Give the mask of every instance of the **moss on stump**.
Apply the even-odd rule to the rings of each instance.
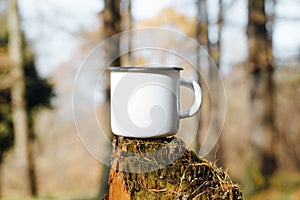
[[[205,159],[197,157],[193,151],[186,149],[184,142],[177,137],[173,137],[153,139],[138,139],[119,137],[114,137],[113,140],[112,166],[110,171],[109,186],[109,194],[105,199],[115,200],[144,199],[163,200],[186,199],[196,200],[209,199],[226,199],[239,200],[243,198],[238,185],[233,184],[227,173]]]

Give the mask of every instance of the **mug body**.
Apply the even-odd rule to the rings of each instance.
[[[183,68],[159,67],[110,67],[111,74],[111,127],[113,133],[120,136],[141,138],[152,137],[157,137],[165,135],[171,135],[177,132],[179,125],[179,103],[178,99],[179,95],[179,86],[180,70]]]

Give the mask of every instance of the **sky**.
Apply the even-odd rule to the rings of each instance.
[[[27,37],[31,40],[35,52],[37,56],[37,64],[39,72],[43,76],[49,76],[58,66],[72,58],[73,53],[80,47],[81,42],[76,35],[80,30],[92,30],[98,27],[99,23],[97,16],[99,12],[103,9],[103,1],[99,0],[32,0],[19,1],[21,10],[22,20],[22,25]],[[247,57],[247,38],[244,30],[247,23],[246,0],[225,0],[225,25],[223,29],[222,41],[224,45],[222,49],[223,53],[221,60],[223,68],[228,69],[236,62],[241,61]],[[287,58],[295,55],[299,53],[300,43],[300,20],[291,22],[288,20],[291,18],[296,18],[300,19],[300,1],[294,0],[277,0],[276,13],[278,17],[275,21],[274,35],[273,39],[274,43],[274,53],[281,58]],[[195,0],[186,0],[184,1],[176,0],[152,1],[148,0],[132,0],[132,13],[134,20],[143,20],[153,17],[165,7],[171,7],[181,13],[191,17],[196,15],[196,10],[194,4]],[[210,12],[211,19],[217,8],[216,6],[217,0],[208,1],[208,8]]]
[[[283,57],[289,57],[299,55],[300,51],[300,11],[299,13],[300,7],[300,0],[278,0],[278,4],[275,9],[276,14],[278,18],[275,20],[275,24],[273,36],[274,40],[274,49],[275,53],[279,54]]]

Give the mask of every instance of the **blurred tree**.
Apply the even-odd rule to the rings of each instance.
[[[29,144],[31,147],[36,135],[34,131],[34,118],[39,109],[44,108],[52,108],[50,100],[54,95],[53,90],[53,86],[46,81],[48,80],[39,77],[37,72],[34,60],[34,56],[31,50],[24,39],[25,48],[27,48],[22,52],[27,54],[24,57],[24,66],[23,64],[25,79],[25,88],[26,110],[28,122],[28,130]],[[29,171],[31,180],[31,194],[36,196],[38,191],[36,179],[35,165],[33,151],[30,147],[30,157],[28,161],[29,163]]]
[[[131,0],[124,0],[120,3],[123,4],[121,11],[122,10],[124,10],[120,13],[122,14],[121,19],[122,17],[122,31],[132,30],[130,29],[132,29],[133,17],[132,19],[131,8],[131,4],[132,4]],[[126,39],[127,44],[127,48],[128,52],[126,55],[122,56],[124,58],[122,59],[121,57],[121,63],[126,65],[130,65],[131,64],[131,60],[132,58],[130,50],[131,48],[131,37],[132,37],[130,32],[128,32],[128,37],[123,39]]]
[[[104,25],[103,30],[104,38],[106,39],[111,37],[121,32],[121,19],[120,4],[120,0],[104,0],[105,6],[104,8],[102,18],[103,16],[103,23]],[[106,59],[112,63],[109,65],[115,66],[119,66],[121,65],[119,55],[120,47],[120,43],[119,38],[115,38],[109,41],[112,41],[105,47]],[[110,84],[109,73],[107,73],[106,80],[107,78],[106,85],[106,97],[109,102],[110,98]]]
[[[119,56],[120,48],[120,42],[118,37],[110,38],[113,36],[121,32],[121,19],[120,0],[104,0],[104,9],[102,13],[103,25],[103,31],[104,39],[111,38],[108,43],[105,47],[105,55],[106,53],[105,60],[112,62],[108,65],[115,66],[121,66],[121,61]],[[109,167],[103,165],[101,176],[99,193],[99,197],[102,198],[108,191],[108,185]],[[110,76],[108,71],[106,74],[106,91],[105,89],[106,97],[106,109],[103,115],[107,117],[107,126],[110,127]],[[109,148],[111,147],[106,147]]]
[[[248,0],[248,7],[249,16],[248,27],[249,65],[251,88],[251,92],[250,101],[251,99],[252,123],[251,142],[255,152],[250,162],[252,167],[251,171],[257,174],[252,174],[254,186],[256,189],[269,187],[270,179],[277,167],[276,148],[277,131],[275,127],[274,118],[274,95],[275,91],[273,77],[274,68],[273,64],[272,45],[271,43],[272,35],[266,27],[270,27],[270,24],[267,25],[268,21],[265,6],[266,1],[260,1]]]
[[[127,10],[127,18],[128,22],[127,29],[130,30],[132,29],[133,19],[131,11],[132,5],[132,1],[130,0],[126,0],[128,1]],[[130,51],[132,47],[131,44],[132,38],[132,34],[129,34],[128,43],[128,51],[129,51],[127,55],[128,58],[127,59],[128,64],[130,64],[132,59],[131,51]]]
[[[11,0],[9,8],[7,28],[8,32],[8,48],[10,59],[10,70],[9,77],[12,81],[9,86],[11,94],[6,94],[12,98],[6,101],[7,105],[9,106],[11,101],[11,110],[7,110],[3,115],[8,119],[5,122],[7,127],[13,127],[13,135],[11,130],[6,132],[9,138],[15,137],[15,146],[21,174],[23,182],[22,186],[24,194],[36,196],[37,194],[37,186],[35,168],[32,147],[31,142],[34,138],[34,115],[39,108],[44,107],[51,107],[50,100],[53,95],[53,91],[52,87],[46,80],[39,77],[37,73],[32,52],[24,37],[20,28],[20,17],[19,15],[17,1]],[[12,110],[12,122],[13,126],[10,126],[9,116]],[[8,149],[8,147],[3,149],[1,144],[1,152]],[[5,141],[5,139],[1,137],[1,142]],[[7,142],[7,144],[12,144],[12,142]]]
[[[220,40],[222,29],[222,5],[221,0],[218,1],[219,12],[214,20],[208,20],[209,16],[208,8],[206,0],[196,0],[197,10],[197,14],[196,37],[198,42],[202,47],[206,49],[216,65],[217,68],[219,68],[220,52]],[[216,117],[212,122],[212,128],[217,136],[218,137],[220,129],[219,120],[219,114],[218,100],[219,88],[216,79],[219,74],[214,69],[215,66],[211,66],[210,58],[201,53],[201,48],[199,45],[197,48],[197,67],[200,72],[200,66],[205,67],[205,63],[209,63],[209,79],[209,83],[212,89],[211,91],[206,91],[204,83],[199,74],[199,82],[202,86],[203,94],[204,100],[203,98],[204,105],[209,104],[210,100],[211,108],[211,112],[213,112]],[[204,118],[210,119],[210,116],[206,116],[208,112],[206,106],[202,106],[200,113],[199,125],[198,130],[196,141],[197,141],[196,150],[198,153],[201,147],[200,144],[201,130],[204,130],[208,127],[202,127],[206,125]],[[216,150],[219,163],[220,165],[222,162],[222,142],[219,140],[218,146],[212,152],[213,154],[208,155],[209,159],[217,159],[213,157]],[[207,98],[210,96],[207,92],[214,93],[213,96],[218,98],[211,99]],[[208,27],[216,25],[218,29],[211,29]],[[217,35],[216,41],[212,39],[212,35]],[[212,30],[216,30],[216,33],[213,33]],[[205,141],[205,135],[204,138]]]
[[[220,50],[222,29],[223,23],[223,5],[221,0],[217,0],[219,11],[215,19],[211,20],[212,22],[208,21],[209,26],[217,26],[216,29],[208,29],[208,48],[209,54],[214,62],[217,68],[220,69],[220,62],[221,52]],[[209,83],[213,89],[210,91],[215,98],[211,99],[212,111],[211,109],[212,114],[216,116],[215,118],[212,118],[212,129],[214,130],[214,134],[218,137],[222,127],[220,127],[220,107],[219,103],[220,99],[220,86],[218,83],[217,79],[219,75],[220,71],[214,70],[214,66],[210,66],[209,75]],[[214,158],[218,165],[224,165],[225,161],[224,160],[223,148],[222,135],[220,135],[219,138],[218,143],[215,150],[217,158]],[[217,36],[215,40],[211,39],[212,35],[216,35]],[[213,34],[212,30],[216,30]]]
[[[28,121],[26,110],[25,89],[25,83],[23,67],[24,62],[23,59],[23,45],[22,36],[20,28],[20,19],[18,9],[17,0],[10,0],[10,4],[9,8],[8,17],[9,22],[8,25],[9,40],[8,44],[9,56],[10,56],[12,65],[11,74],[12,79],[14,79],[14,83],[11,87],[12,112],[13,114],[13,122],[15,141],[15,147],[17,156],[19,163],[19,171],[21,175],[20,179],[23,180],[22,188],[24,195],[36,195],[36,184],[32,182],[33,178],[31,172],[33,168],[30,164],[29,160],[32,158],[30,151],[31,151],[28,139],[29,134]]]
[[[204,48],[208,48],[208,20],[207,9],[207,5],[206,0],[198,0],[196,1],[197,11],[197,19],[196,32],[196,36],[197,40]],[[200,63],[200,58],[198,54],[197,54],[198,59],[199,59],[197,63]]]
[[[197,45],[196,54],[196,66],[199,73],[200,71],[201,64],[202,60],[200,59],[207,59],[209,58],[205,58],[203,54],[201,54],[201,48],[209,49],[208,48],[208,28],[207,9],[206,0],[197,0],[196,3],[197,12],[196,35],[196,41],[201,45]],[[203,127],[202,127],[204,123],[202,119],[203,119],[207,112],[203,109],[203,105],[201,110],[200,108],[200,115],[197,120],[199,121],[199,123],[196,138],[196,152],[199,153],[201,146],[201,131]],[[208,98],[204,98],[209,96],[205,94],[206,90],[204,90],[204,82],[201,78],[200,74],[198,74],[198,81],[202,88],[203,96],[203,101],[206,102]]]
[[[13,146],[14,137],[13,130],[13,126],[11,116],[11,106],[10,102],[11,102],[9,89],[5,89],[0,91],[0,197],[1,199],[2,189],[2,183],[2,163],[4,158],[4,154]]]
[[[0,48],[6,47],[8,42],[7,29],[2,27],[6,27],[6,19],[7,21],[6,17],[7,13],[6,12],[7,9],[5,9],[6,5],[7,2],[2,0],[0,2],[0,7],[2,7],[2,10],[0,10],[0,27],[1,25],[0,34]]]
[[[53,96],[54,96],[53,85],[48,83],[47,79],[41,78],[38,74],[36,68],[34,56],[32,52],[28,46],[27,47],[26,51],[27,55],[24,59],[25,61],[24,68],[25,80],[25,84],[26,90],[25,97],[27,102],[26,107],[27,111],[29,114],[30,118],[34,119],[33,118],[36,113],[39,109],[46,108],[52,108],[51,101],[50,101]]]
[[[2,27],[7,27],[6,20],[6,9],[3,9],[0,13],[0,27],[1,25],[0,34],[0,200],[2,195],[2,163],[4,159],[5,154],[13,145],[14,138],[11,112],[11,102],[9,86],[11,85],[12,81],[10,80],[9,73],[10,70],[9,61],[7,54],[7,45],[8,41],[7,28]],[[0,3],[5,3],[2,0]]]
[[[220,56],[221,58],[220,52],[221,38],[223,22],[223,5],[222,0],[218,0],[217,3],[218,8],[218,12],[215,18],[208,20],[208,26],[217,26],[217,28],[212,30],[211,31],[208,27],[208,47],[209,53],[211,57],[215,63],[218,69],[220,66]],[[214,41],[212,38],[212,35],[216,35],[217,36]]]
[[[29,55],[24,58],[24,62],[25,88],[25,96],[27,103],[26,108],[26,112],[28,120],[28,124],[29,136],[30,142],[35,139],[34,126],[34,117],[37,111],[41,108],[51,108],[50,100],[53,95],[53,87],[48,83],[46,79],[42,79],[37,74],[33,55],[28,47],[26,51]],[[14,133],[13,129],[12,116],[12,110],[10,88],[14,82],[12,82],[5,88],[1,88],[0,91],[0,156],[0,197],[1,195],[1,165],[4,158],[5,152],[9,150],[13,145]],[[31,182],[35,185],[36,180],[35,175],[33,158],[31,154],[31,159],[29,159],[30,165]],[[36,185],[31,189],[36,191],[32,193],[37,193]],[[2,69],[6,67],[1,62],[0,67]],[[3,71],[1,69],[0,74],[2,75]]]

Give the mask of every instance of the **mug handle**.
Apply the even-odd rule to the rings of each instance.
[[[202,102],[202,93],[201,88],[197,82],[192,80],[188,80],[183,78],[180,78],[180,85],[187,87],[193,90],[194,92],[195,97],[193,105],[188,109],[181,111],[180,110],[179,116],[181,119],[184,118],[190,117],[196,114],[199,109],[200,109]]]

